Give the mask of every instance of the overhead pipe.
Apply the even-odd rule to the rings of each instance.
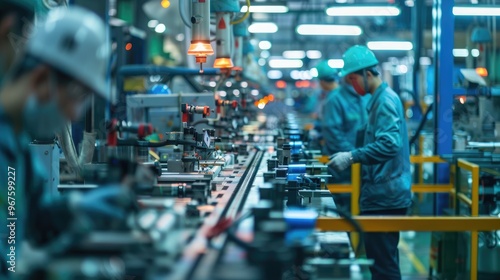
[[[244,37],[248,37],[248,24],[245,22],[239,24],[233,25],[234,45],[233,59],[236,72],[237,71],[242,71],[243,67],[243,39]]]

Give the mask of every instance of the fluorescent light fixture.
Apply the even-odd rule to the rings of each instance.
[[[453,49],[453,56],[456,57],[468,57],[469,53],[470,52],[466,49]]]
[[[306,54],[305,51],[299,50],[291,50],[287,51],[284,51],[282,55],[284,58],[289,59],[301,59],[305,58]]]
[[[159,21],[157,20],[150,20],[148,23],[148,27],[151,28],[155,28],[159,23]]]
[[[269,66],[272,68],[300,68],[303,66],[303,62],[301,60],[285,59],[274,59],[269,61]]]
[[[406,74],[408,71],[408,67],[405,65],[399,65],[398,64],[397,69],[400,74]]]
[[[410,7],[414,7],[415,4],[413,0],[406,0],[405,3],[406,6]]]
[[[340,69],[344,67],[344,63],[343,59],[332,59],[328,60],[328,65],[332,68]]]
[[[424,65],[427,66],[432,64],[432,62],[430,58],[428,57],[420,57],[420,64],[424,66]]]
[[[347,0],[335,0],[336,3],[343,4],[347,3]]]
[[[310,50],[306,52],[307,57],[310,59],[319,59],[323,56],[322,55],[321,51],[317,50]]]
[[[496,6],[477,6],[473,5],[475,6],[457,6],[453,7],[453,14],[456,16],[500,16],[500,7]]]
[[[372,50],[379,50],[398,51],[408,51],[413,49],[413,45],[411,42],[407,41],[372,41],[367,43],[368,48]]]
[[[269,58],[270,56],[270,52],[266,50],[265,50],[261,52],[260,55],[261,58]]]
[[[310,71],[311,76],[314,77],[318,77],[318,72],[317,68],[312,68]]]
[[[267,73],[267,77],[270,79],[281,79],[283,76],[282,72],[278,70],[271,70]],[[253,92],[252,91],[252,95],[258,95],[258,91],[257,94],[253,94]]]
[[[250,7],[250,12],[253,13],[287,13],[289,10],[287,6],[281,5],[254,5]],[[246,13],[248,8],[247,6],[243,6],[240,11],[243,13]]]
[[[466,49],[453,49],[453,56],[456,57],[468,57],[469,55],[469,51]],[[470,51],[470,55],[474,56],[472,57],[477,57],[480,55],[480,51],[477,49],[473,49]]]
[[[362,34],[362,30],[359,26],[353,25],[338,25],[316,24],[302,24],[297,27],[296,32],[301,35],[318,35],[341,36],[358,36]]]
[[[295,80],[299,80],[301,75],[300,76],[300,71],[296,70],[294,70],[290,72],[290,77]]]
[[[400,8],[393,6],[351,6],[345,7],[339,6],[341,7],[331,7],[326,10],[327,15],[332,16],[398,16],[400,13]]]
[[[258,59],[258,64],[261,66],[265,66],[266,64],[266,59],[262,58]]]
[[[271,42],[267,41],[260,41],[259,44],[258,43],[260,49],[263,50],[269,50],[272,46]]]
[[[271,22],[257,22],[252,24],[248,27],[248,31],[251,33],[275,33],[278,31],[278,27],[275,23]]]
[[[155,32],[160,33],[162,33],[166,31],[166,26],[163,24],[158,24],[155,28]]]

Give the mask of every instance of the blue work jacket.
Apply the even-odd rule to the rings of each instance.
[[[358,132],[367,122],[368,115],[366,107],[372,96],[368,95],[363,97],[352,91],[346,86],[341,85],[329,94],[323,106],[322,133],[324,141],[323,154],[330,155],[340,152],[346,152],[354,150]],[[347,183],[351,181],[351,168],[341,172],[337,172],[330,168],[330,173],[333,177],[335,183]]]
[[[411,177],[408,133],[402,103],[399,96],[384,83],[375,92],[367,106],[368,116],[364,139],[364,146],[352,151],[353,162],[362,163],[362,184],[360,192],[360,211],[368,211],[405,208],[410,206],[412,197],[411,190]]]
[[[68,202],[62,199],[52,201],[49,194],[44,193],[42,172],[45,170],[38,159],[31,153],[29,148],[30,138],[26,132],[15,133],[11,121],[0,106],[0,134],[2,138],[0,145],[0,218],[4,223],[15,224],[15,235],[5,224],[0,227],[0,262],[0,279],[6,278],[11,273],[5,270],[10,266],[6,261],[12,245],[15,250],[17,265],[23,258],[21,254],[21,245],[25,240],[29,241],[34,245],[43,245],[50,241],[64,230],[71,220]]]

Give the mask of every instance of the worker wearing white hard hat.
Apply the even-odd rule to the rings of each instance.
[[[0,218],[5,221],[9,218],[15,218],[15,229],[0,227],[1,270],[0,277],[19,275],[22,263],[30,257],[21,255],[26,239],[30,244],[39,245],[49,242],[65,231],[82,213],[90,217],[98,216],[118,219],[123,218],[123,210],[108,203],[109,199],[122,195],[123,190],[119,188],[102,188],[84,195],[73,194],[65,198],[52,198],[43,187],[43,178],[40,174],[45,171],[29,148],[29,143],[35,140],[40,141],[53,140],[56,132],[64,126],[67,121],[77,120],[84,110],[89,98],[94,95],[109,100],[105,82],[108,46],[105,35],[106,26],[98,16],[82,8],[73,7],[56,9],[47,14],[46,20],[35,27],[31,36],[27,42],[25,51],[16,64],[11,67],[0,90],[0,134],[3,138],[0,142],[0,177],[4,179],[1,183],[4,193],[0,194]],[[6,237],[11,236],[15,232],[15,244]]]

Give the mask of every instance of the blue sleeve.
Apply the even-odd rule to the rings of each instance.
[[[325,142],[325,153],[331,154],[337,152],[346,151],[350,151],[354,149],[354,143],[350,143],[346,138],[346,134],[343,129],[344,117],[345,113],[340,103],[340,97],[335,96],[328,99],[328,101],[324,103],[323,112],[322,132]],[[339,94],[337,91],[331,94]]]
[[[389,98],[379,103],[380,105],[376,109],[376,124],[372,130],[368,129],[366,133],[373,133],[374,142],[368,144],[363,147],[357,149],[352,152],[353,161],[368,165],[378,164],[389,160],[395,157],[402,148],[401,129],[403,120],[398,113],[398,105],[394,99]]]

